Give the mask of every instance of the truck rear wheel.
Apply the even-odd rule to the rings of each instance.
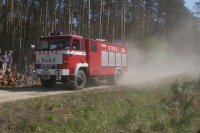
[[[86,76],[84,71],[83,70],[79,70],[77,73],[76,77],[75,75],[74,85],[74,89],[76,90],[80,90],[84,88],[86,84]]]
[[[109,75],[107,78],[107,80],[108,84],[113,85],[118,85],[120,82],[122,78],[121,72],[119,71],[118,71],[113,75]]]
[[[44,88],[50,88],[54,86],[56,81],[55,78],[52,77],[48,80],[43,80],[41,77],[41,83]]]

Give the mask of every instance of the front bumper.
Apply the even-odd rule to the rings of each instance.
[[[41,75],[45,73],[49,73],[51,75],[61,75],[68,76],[69,74],[69,69],[34,69],[36,70],[36,74],[39,75]]]
[[[49,80],[52,75],[55,75],[57,81],[61,81],[63,76],[68,76],[69,74],[69,69],[35,69],[35,73],[38,75],[40,75],[43,80]]]

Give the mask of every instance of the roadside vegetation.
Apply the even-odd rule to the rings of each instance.
[[[82,91],[78,91],[74,93],[65,94],[53,96],[49,96],[24,100],[19,100],[12,102],[0,103],[0,132],[25,132],[50,132],[66,132],[70,133],[75,132],[79,133],[81,132],[85,133],[102,132],[111,132],[116,133],[123,132],[134,132],[138,133],[161,132],[171,133],[182,132],[196,132],[200,129],[199,125],[200,121],[200,79],[184,82],[176,80],[169,84],[162,84],[155,86],[150,84],[148,87],[140,86],[129,86],[125,85],[106,88],[98,90]]]

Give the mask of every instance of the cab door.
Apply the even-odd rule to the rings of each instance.
[[[78,63],[85,63],[86,61],[86,54],[84,40],[85,39],[73,38],[72,41],[70,48],[70,54],[69,61],[70,65],[69,66],[71,69],[72,70],[75,68]]]

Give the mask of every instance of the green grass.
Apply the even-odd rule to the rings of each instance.
[[[22,133],[33,132],[41,133],[45,132],[52,133],[58,132],[77,133],[92,133],[96,132],[103,133],[119,133],[130,132],[143,133],[160,132],[164,133],[191,132],[195,132],[199,129],[200,117],[200,100],[199,96],[200,92],[200,86],[199,81],[184,82],[182,85],[177,80],[172,83],[167,85],[159,85],[159,87],[151,86],[144,88],[129,86],[122,86],[112,87],[100,90],[86,91],[78,91],[74,93],[43,97],[39,98],[34,98],[26,100],[20,100],[12,102],[0,103],[0,132],[18,132]],[[181,88],[182,92],[178,92],[179,88]]]

